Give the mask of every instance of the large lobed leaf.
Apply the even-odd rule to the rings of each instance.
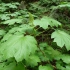
[[[36,27],[38,25],[44,29],[47,29],[49,25],[52,27],[54,26],[59,27],[57,26],[62,24],[56,20],[49,17],[44,17],[39,20],[39,19],[34,20],[34,22],[33,22]]]
[[[70,35],[69,35],[66,33],[60,30],[56,30],[56,31],[52,33],[51,38],[54,38],[54,42],[56,42],[58,46],[62,48],[64,45],[68,51],[69,49],[70,51]]]
[[[37,45],[36,47],[37,42],[36,42],[35,38],[29,35],[26,36],[22,35],[12,35],[7,39],[8,40],[0,45],[1,46],[0,49],[0,54],[1,52],[5,60],[6,59],[7,59],[11,57],[16,57],[14,58],[18,61],[17,62],[24,60],[22,59],[27,59],[31,53],[32,55],[37,49]]]

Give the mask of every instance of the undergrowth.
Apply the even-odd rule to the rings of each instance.
[[[13,2],[7,3],[1,2],[0,7],[0,70],[70,70],[70,12],[70,3],[66,1],[65,2],[60,1],[56,2],[56,0],[51,0],[53,1],[47,0],[42,0],[38,1],[30,2],[26,0],[25,3],[23,0],[21,3],[17,2]]]

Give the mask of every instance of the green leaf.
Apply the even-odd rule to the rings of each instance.
[[[12,35],[13,34],[8,33],[4,35],[3,38],[2,40],[1,38],[1,42],[7,41]]]
[[[65,70],[65,66],[64,68],[65,64],[63,62],[59,61],[57,61],[56,64],[56,68],[59,70]],[[63,65],[64,65],[64,66],[63,67]]]
[[[60,55],[62,54],[57,50],[54,49],[50,46],[48,46],[46,50],[46,55],[48,52],[48,54],[50,58],[58,60]]]
[[[12,25],[16,23],[22,23],[22,19],[12,19],[8,20],[2,23],[5,24]]]
[[[0,38],[4,36],[5,35],[5,31],[1,29],[0,32]]]
[[[70,65],[67,65],[65,69],[63,70],[70,70]]]
[[[0,19],[3,20],[7,20],[11,18],[5,14],[1,14],[3,15],[0,15]]]
[[[41,54],[39,50],[39,53],[36,54],[39,54],[39,58],[40,57],[42,61],[48,61],[46,60],[53,61],[53,59],[58,60],[59,60],[59,57],[61,54],[62,53],[57,50],[52,48],[52,46],[50,46],[46,43],[45,42],[40,44],[39,45],[40,49],[43,51],[46,56],[46,59],[44,59],[43,55],[42,57],[42,52]]]
[[[22,14],[18,12],[14,12],[14,13],[5,14],[8,16],[15,17],[19,17],[17,16]]]
[[[61,54],[60,59],[64,60],[62,61],[68,64],[70,63],[70,55],[62,55]]]
[[[29,65],[33,67],[38,65],[38,62],[40,62],[40,60],[38,56],[36,55],[32,55],[25,61],[27,61],[27,65]]]
[[[68,51],[69,49],[70,51],[70,35],[69,35],[66,33],[60,30],[56,30],[56,31],[52,33],[51,38],[54,38],[54,41],[52,42],[56,42],[58,46],[62,48],[64,45]]]
[[[11,57],[15,57],[16,61],[18,62],[24,60],[22,59],[27,59],[28,58],[30,54],[34,54],[37,49],[37,44],[36,46],[37,43],[34,37],[33,37],[29,35],[26,36],[22,35],[18,34],[20,35],[13,35],[9,37],[11,38],[8,38],[8,40],[0,45],[1,46],[0,49],[0,53],[3,54],[4,58],[7,59]]]
[[[38,25],[44,29],[47,29],[49,25],[52,27],[54,26],[59,27],[57,26],[62,24],[61,23],[57,21],[56,20],[49,17],[42,17],[44,18],[34,20],[34,22],[33,22],[36,27]]]
[[[60,61],[55,63],[57,64],[56,65],[57,69],[62,70],[70,70],[70,65],[65,64]]]
[[[0,30],[0,36],[4,35],[5,33],[5,31],[4,30]]]
[[[64,7],[70,7],[70,2],[66,2],[68,3],[63,3],[63,4],[56,6],[61,8]]]
[[[39,67],[39,70],[53,70],[52,66],[50,65],[42,66],[41,64]]]
[[[5,63],[0,63],[0,70],[25,70],[25,68],[23,64],[24,63],[17,63],[16,65],[16,62],[10,62],[12,63],[3,62]]]
[[[53,11],[53,13],[55,9],[56,11],[58,9],[67,7],[70,8],[70,2],[64,2],[66,3],[62,2],[61,4],[56,6],[52,6],[51,8]]]
[[[3,6],[0,6],[0,11],[3,12],[7,10],[7,8]]]
[[[17,6],[12,3],[13,4],[9,3],[4,5],[8,6],[10,8],[15,8],[16,10]]]
[[[33,27],[30,26],[26,24],[22,24],[24,25],[21,25],[17,27],[13,27],[13,28],[9,30],[9,33],[13,33],[18,32],[23,33],[28,32],[26,33],[32,32],[33,34]]]
[[[20,3],[18,2],[14,2],[16,3],[11,3],[15,5],[20,5]]]

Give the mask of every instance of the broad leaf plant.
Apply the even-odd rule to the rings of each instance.
[[[63,30],[63,24],[55,19],[49,16],[45,16],[47,15],[41,17],[37,16],[38,15],[32,13],[26,9],[21,9],[17,8],[21,5],[17,2],[13,3],[1,3],[0,6],[0,70],[70,70],[70,53],[69,55],[70,47],[70,36],[68,32]],[[53,11],[58,9],[56,8],[70,7],[69,3],[63,3],[63,4],[56,6],[51,10]]]

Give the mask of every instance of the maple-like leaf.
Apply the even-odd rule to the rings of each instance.
[[[1,14],[3,15],[0,15],[0,19],[3,20],[9,20],[11,18],[5,14]]]
[[[12,35],[11,33],[6,33],[8,34],[5,34],[1,40],[1,42],[7,41]]]
[[[70,2],[63,2],[59,5],[51,7],[52,10],[53,8],[53,13],[55,9],[56,10],[60,8],[65,8],[66,7],[70,8]]]
[[[9,3],[8,4],[4,4],[10,8],[12,8],[16,9],[18,7],[12,3],[13,4]]]
[[[68,65],[70,62],[70,55],[62,55],[58,57],[63,60],[63,62],[67,63]]]
[[[64,45],[68,51],[69,49],[70,51],[70,35],[69,35],[63,31],[59,30],[56,30],[56,31],[52,33],[51,38],[54,38],[54,41],[52,42],[56,42],[58,46],[62,48]]]
[[[39,70],[53,70],[53,67],[50,65],[42,66],[41,64],[39,67]]]
[[[18,62],[24,60],[22,59],[27,59],[31,53],[32,54],[35,53],[36,49],[37,51],[37,44],[36,46],[37,43],[34,37],[29,35],[26,36],[22,35],[18,34],[20,35],[13,35],[8,38],[6,42],[5,42],[0,45],[1,46],[0,49],[0,53],[5,57],[3,58],[7,59],[11,57],[15,57],[16,61]]]
[[[38,62],[40,62],[40,58],[39,57],[35,55],[31,55],[26,61],[28,62],[26,62],[28,66],[29,65],[33,67],[38,65]]]
[[[0,6],[0,11],[3,12],[7,10],[7,8],[3,6]]]
[[[41,60],[44,61],[48,60],[52,61],[54,59],[59,60],[59,57],[61,54],[62,53],[57,50],[52,48],[54,47],[48,45],[48,44],[44,42],[45,43],[40,43],[39,46],[42,51],[44,51],[45,54],[47,58],[45,60],[43,56],[40,56]],[[43,54],[39,52],[38,54],[41,55]]]
[[[16,64],[16,62],[10,62],[12,63],[5,62],[4,63],[0,63],[0,70],[25,70],[25,68],[23,64],[24,63],[20,63],[22,62]]]
[[[56,20],[49,17],[44,17],[39,20],[39,19],[34,20],[33,24],[36,26],[38,25],[44,29],[47,29],[49,25],[52,27],[54,26],[59,27],[57,26],[62,24],[61,23],[57,21]]]
[[[70,70],[70,64],[65,64],[60,61],[58,61],[57,63],[56,61],[56,66],[58,70]],[[63,66],[64,65],[66,66]]]
[[[9,19],[11,20],[7,20],[2,23],[4,24],[13,25],[15,23],[22,23],[22,19]]]
[[[7,16],[18,17],[16,16],[21,15],[21,13],[17,12],[13,12],[15,13],[6,14]]]
[[[9,33],[21,32],[20,33],[28,32],[32,31],[33,33],[33,27],[28,26],[30,25],[24,24],[22,25],[21,25],[17,27],[13,27],[13,28],[9,30]]]
[[[65,64],[60,61],[57,61],[56,64],[56,68],[59,70],[65,70],[65,67],[63,65]]]

